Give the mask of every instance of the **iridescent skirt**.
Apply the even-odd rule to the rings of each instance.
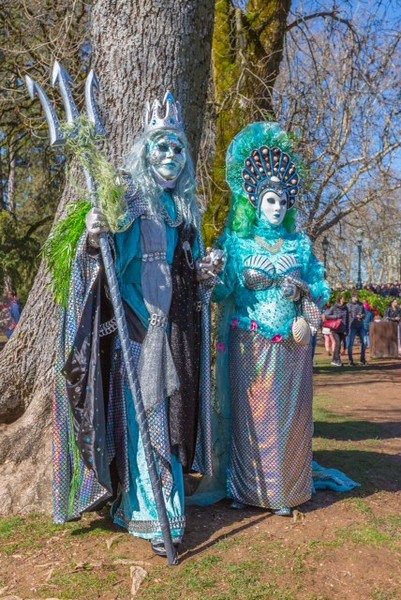
[[[274,344],[257,332],[238,328],[232,331],[230,346],[230,369],[232,408],[232,436],[228,488],[229,496],[242,503],[274,510],[283,507],[293,507],[310,499],[312,492],[312,435],[313,431],[312,410],[312,366],[311,347],[298,346],[292,338]]]

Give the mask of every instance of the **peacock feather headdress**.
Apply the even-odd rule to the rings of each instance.
[[[227,181],[235,196],[246,196],[254,207],[258,207],[263,193],[267,191],[274,191],[280,195],[286,194],[288,210],[294,206],[300,187],[300,180],[305,170],[298,156],[293,152],[293,142],[287,133],[283,131],[277,123],[269,122],[256,122],[245,127],[234,139],[230,145],[227,154]]]

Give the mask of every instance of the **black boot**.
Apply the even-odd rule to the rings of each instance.
[[[166,549],[163,541],[155,540],[150,540],[152,549],[155,554],[159,556],[166,557],[167,555]],[[174,549],[178,549],[180,542],[173,542]]]

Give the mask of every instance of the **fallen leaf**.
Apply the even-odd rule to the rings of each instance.
[[[148,574],[146,570],[139,566],[132,566],[130,569],[130,575],[132,579],[131,594],[131,598],[136,596],[143,581]]]
[[[123,536],[125,534],[118,534],[120,535],[112,536],[112,537],[105,540],[107,548],[108,549],[110,549],[113,543]]]
[[[305,514],[295,509],[294,511],[293,509],[293,521],[294,523],[301,522],[305,520]]]
[[[145,561],[140,560],[124,559],[116,559],[112,561],[115,564],[129,565],[146,566],[152,566],[152,563]]]

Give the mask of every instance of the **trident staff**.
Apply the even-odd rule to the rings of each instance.
[[[114,312],[129,384],[135,406],[136,416],[144,449],[146,461],[168,561],[171,566],[177,564],[177,554],[173,544],[161,482],[158,472],[152,448],[147,418],[145,411],[130,344],[127,324],[110,247],[106,234],[100,234],[100,248]],[[63,134],[54,108],[42,87],[27,76],[26,83],[31,99],[38,95],[45,113],[50,135],[50,142],[52,146],[63,145],[66,140]],[[79,112],[75,104],[70,88],[71,78],[61,64],[55,62],[52,75],[52,83],[59,86],[66,112],[66,119],[69,124],[75,123],[79,116]],[[100,120],[94,95],[94,89],[98,87],[97,78],[92,70],[87,77],[85,91],[86,111],[95,128],[95,134],[104,136],[105,132]],[[96,185],[87,168],[83,167],[87,186],[93,206],[97,206]]]

